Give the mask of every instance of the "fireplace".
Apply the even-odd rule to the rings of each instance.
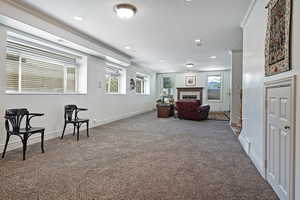
[[[177,100],[187,99],[200,100],[201,100],[202,103],[203,92],[203,88],[197,87],[190,88],[186,87],[188,88],[177,88]]]
[[[197,95],[182,95],[182,99],[186,99],[197,100],[198,99]],[[199,98],[199,100],[200,100],[200,99]]]

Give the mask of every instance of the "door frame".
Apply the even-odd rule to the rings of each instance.
[[[275,80],[265,81],[264,84],[264,93],[263,98],[264,102],[263,111],[264,116],[263,117],[263,134],[264,132],[263,143],[264,147],[263,148],[264,154],[263,152],[264,160],[264,178],[267,179],[267,140],[268,136],[267,131],[267,108],[268,104],[267,97],[267,90],[273,88],[284,87],[289,86],[291,91],[291,106],[290,111],[291,123],[291,127],[290,131],[291,135],[290,158],[291,158],[290,163],[290,172],[289,176],[290,184],[289,182],[290,187],[288,192],[290,197],[289,200],[295,200],[295,142],[296,136],[295,138],[296,131],[295,133],[296,128],[295,125],[296,125],[295,121],[296,113],[296,75],[292,75],[286,77],[277,79]]]

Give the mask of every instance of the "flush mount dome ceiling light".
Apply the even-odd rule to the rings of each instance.
[[[123,4],[119,4],[114,7],[114,10],[119,18],[124,19],[129,19],[133,17],[136,13],[137,12],[137,8],[134,6],[130,4],[122,3]]]
[[[194,64],[192,63],[187,63],[186,66],[188,68],[193,68],[194,66]]]

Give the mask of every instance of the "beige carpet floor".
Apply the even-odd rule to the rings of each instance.
[[[230,121],[229,115],[230,117],[230,112],[225,112],[227,111],[223,112],[215,112],[211,111],[210,113],[209,111],[208,119],[211,120],[226,121]]]
[[[40,154],[39,144],[29,146],[26,162],[21,160],[21,149],[8,152],[4,160],[0,160],[0,200],[7,200],[155,200],[273,200],[278,199],[271,188],[260,176],[258,172],[243,151],[237,139],[233,134],[227,122],[211,120],[200,122],[181,120],[172,118],[166,119],[156,119],[156,113],[149,113],[91,129],[91,138],[86,138],[85,132],[81,133],[81,137],[79,143],[71,134],[63,140],[57,139],[46,141],[46,154]]]

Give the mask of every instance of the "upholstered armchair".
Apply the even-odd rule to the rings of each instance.
[[[208,116],[210,110],[210,106],[208,105],[201,105],[201,102],[198,100],[180,100],[176,102],[177,117],[180,119],[196,120],[198,121],[205,120],[209,117]]]

